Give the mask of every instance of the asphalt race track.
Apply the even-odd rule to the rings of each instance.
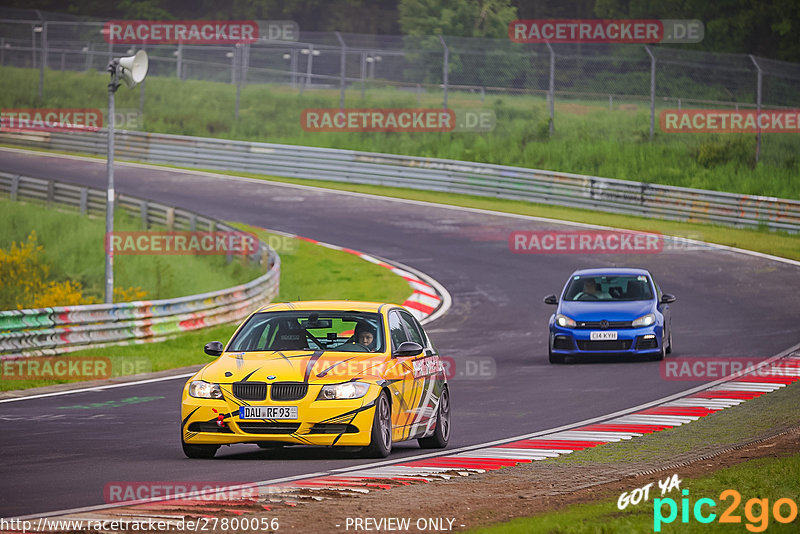
[[[718,250],[674,251],[642,255],[545,255],[511,254],[507,242],[510,231],[566,228],[557,224],[316,189],[229,180],[184,171],[117,165],[115,171],[117,191],[226,219],[302,235],[402,262],[435,278],[449,290],[454,301],[451,311],[427,328],[442,354],[460,360],[491,356],[496,362],[496,377],[452,380],[453,425],[452,448],[543,430],[617,411],[687,389],[699,383],[662,380],[658,362],[616,361],[553,366],[547,362],[547,321],[554,308],[541,303],[544,295],[559,292],[571,271],[578,268],[618,265],[649,268],[664,291],[679,297],[673,307],[674,357],[769,357],[799,342],[800,299],[797,293],[800,267],[750,255]],[[0,404],[0,445],[4,457],[0,467],[0,517],[11,517],[104,503],[103,486],[114,481],[216,481],[239,482],[274,479],[368,462],[351,453],[325,449],[291,448],[276,453],[242,445],[220,449],[214,461],[186,459],[179,445],[179,401],[184,378],[153,383]],[[29,155],[0,150],[0,170],[102,188],[106,186],[105,162]],[[415,441],[396,446],[392,459],[419,454]]]

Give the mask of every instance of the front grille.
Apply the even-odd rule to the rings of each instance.
[[[285,383],[276,383],[271,386],[270,391],[271,399],[275,401],[296,401],[302,399],[307,393],[309,384],[300,382],[287,382]]]
[[[202,432],[225,433],[233,433],[227,425],[223,427],[218,426],[215,422],[193,422],[188,427],[188,431],[195,432]]]
[[[631,345],[631,340],[606,340],[600,341],[582,340],[578,340],[577,343],[580,350],[587,351],[617,351],[630,349]]]
[[[651,349],[658,349],[657,339],[653,338],[649,339],[645,339],[641,337],[638,338],[636,347],[638,350]]]
[[[234,396],[242,400],[251,401],[261,401],[266,400],[267,384],[262,382],[235,382],[232,388]]]
[[[280,423],[258,422],[239,422],[238,425],[243,432],[254,434],[290,434],[297,431],[301,423]]]
[[[553,344],[553,349],[558,350],[574,350],[574,345],[571,338],[564,336],[555,336]]]
[[[358,433],[358,428],[350,424],[328,424],[318,423],[313,425],[308,434],[333,434],[354,433]]]
[[[581,329],[611,329],[632,328],[632,321],[607,321],[607,325],[603,325],[601,321],[578,321],[576,328]]]

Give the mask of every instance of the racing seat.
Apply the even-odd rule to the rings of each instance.
[[[280,325],[279,329],[268,350],[278,350],[282,351],[295,350],[308,350],[305,332],[295,323],[290,322]]]

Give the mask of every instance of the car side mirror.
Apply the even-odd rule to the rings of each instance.
[[[661,299],[661,303],[667,304],[672,303],[676,301],[676,297],[674,295],[664,293],[666,294],[663,294]]]
[[[402,343],[401,343],[393,353],[392,356],[397,357],[404,357],[417,356],[423,353],[423,347],[415,342],[407,341]]]
[[[204,352],[208,355],[212,356],[217,357],[221,355],[224,349],[223,344],[218,341],[214,341],[207,343],[204,347]]]
[[[543,301],[545,304],[552,305],[556,305],[558,304],[558,300],[556,296],[554,295],[549,295],[545,297],[544,297]]]

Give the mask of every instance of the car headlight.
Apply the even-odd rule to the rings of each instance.
[[[196,398],[218,399],[222,399],[223,397],[219,384],[202,381],[192,381],[189,387],[189,395]]]
[[[324,385],[317,397],[317,400],[355,399],[365,396],[369,388],[369,384],[361,382],[346,382],[348,383]]]
[[[564,327],[576,327],[576,321],[562,314],[558,314],[556,317],[556,322],[559,326]]]
[[[651,313],[646,315],[645,315],[636,319],[632,322],[632,327],[644,327],[649,326],[655,323],[655,315]]]

